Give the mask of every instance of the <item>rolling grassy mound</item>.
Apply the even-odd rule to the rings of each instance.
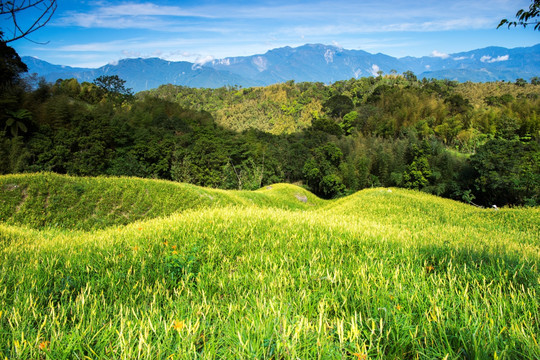
[[[299,188],[282,184],[252,192],[220,191],[170,183],[136,179],[92,178],[77,179],[49,174],[28,175],[1,179],[3,191],[20,192],[18,200],[4,202],[33,216],[40,213],[30,208],[31,196],[12,189],[15,184],[37,193],[35,203],[42,207],[48,197],[31,189],[49,189],[49,205],[53,196],[63,197],[63,189],[38,184],[56,181],[69,190],[74,183],[95,189],[92,209],[71,213],[71,220],[57,226],[29,221],[22,215],[8,217],[0,226],[0,358],[60,358],[283,359],[310,358],[333,359],[540,359],[539,335],[540,331],[540,214],[538,209],[479,209],[422,193],[397,189],[369,189],[336,201],[322,201]],[[124,225],[119,220],[97,229],[93,223],[74,231],[70,221],[105,208],[99,190],[121,187],[141,196],[142,185],[153,195],[186,200],[180,205],[170,199],[154,199],[155,206]],[[85,200],[94,192],[87,190]],[[80,202],[72,201],[74,210]]]
[[[74,177],[49,173],[36,174],[8,175],[0,177],[0,221],[8,224],[25,225],[35,228],[55,227],[77,229],[91,229],[104,228],[108,226],[128,224],[138,220],[149,219],[187,210],[209,207],[222,207],[228,205],[250,205],[274,207],[281,207],[289,209],[306,209],[324,202],[300,187],[284,184],[277,184],[256,192],[242,191],[227,191],[165,181],[127,178],[100,177],[96,178]]]

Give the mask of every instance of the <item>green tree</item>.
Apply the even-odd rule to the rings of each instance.
[[[358,112],[354,111],[352,111],[348,113],[343,117],[343,120],[340,125],[346,135],[350,135],[352,132],[356,122],[358,119]]]
[[[445,103],[447,103],[450,107],[450,111],[454,114],[465,114],[472,109],[472,104],[471,106],[470,101],[459,94],[453,94],[445,99]]]
[[[403,73],[403,75],[407,81],[411,82],[415,82],[417,81],[417,77],[416,76],[412,71],[408,70]]]
[[[5,136],[1,130],[0,133],[0,174],[16,173],[24,171],[27,165],[30,155],[30,153],[24,143],[22,137],[17,137],[9,138]]]
[[[474,171],[473,182],[476,190],[475,195],[479,203],[488,206],[495,204],[499,206],[506,205],[536,205],[540,203],[540,145],[535,141],[523,142],[516,140],[494,139],[481,146],[471,158],[470,163]]]
[[[517,86],[524,87],[527,83],[527,81],[522,78],[518,78],[515,83]]]
[[[323,107],[331,116],[341,118],[346,114],[350,112],[354,109],[354,105],[352,99],[344,95],[334,95],[324,103]]]
[[[117,75],[104,75],[95,79],[93,83],[107,92],[123,94],[131,94],[131,89],[127,89],[125,86],[126,81],[122,79]]]
[[[19,135],[19,131],[26,133],[28,129],[25,123],[32,118],[32,114],[27,109],[21,109],[17,111],[8,111],[9,116],[6,122],[5,129],[3,130],[9,129],[13,137],[17,137]]]
[[[413,158],[412,162],[408,166],[406,170],[403,174],[403,182],[405,187],[418,190],[426,187],[429,183],[429,179],[432,174],[430,166],[427,158],[424,154],[423,150],[415,144],[412,145],[411,153]]]
[[[5,90],[10,87],[17,83],[20,78],[20,74],[28,71],[27,65],[23,63],[20,57],[15,50],[4,42],[0,40],[0,89]],[[0,36],[1,38],[1,31]]]
[[[329,142],[314,149],[312,157],[305,162],[303,169],[304,179],[313,191],[320,196],[327,198],[331,198],[339,195],[343,193],[345,188],[338,173],[338,169],[343,157],[342,150],[333,143]]]
[[[125,85],[126,81],[122,79],[117,75],[102,75],[94,80],[94,84],[104,92],[106,97],[118,104],[120,104],[124,101],[130,99],[133,95],[131,88],[126,88]]]

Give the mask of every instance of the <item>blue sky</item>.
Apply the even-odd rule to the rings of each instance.
[[[24,39],[9,43],[22,56],[33,56],[55,64],[85,67],[97,67],[129,57],[160,57],[166,60],[200,62],[232,56],[243,56],[263,53],[272,48],[287,46],[295,47],[308,43],[332,44],[348,49],[357,49],[399,57],[408,56],[438,56],[490,46],[517,47],[540,44],[540,33],[529,28],[495,29],[502,18],[514,19],[515,12],[530,5],[530,0],[424,0],[420,1],[382,0],[284,1],[280,0],[224,1],[169,1],[165,0],[89,1],[58,0],[58,8],[51,22],[30,36],[32,42]],[[4,31],[8,32],[6,19],[0,19],[0,25]],[[33,14],[25,14],[25,18],[31,19]]]

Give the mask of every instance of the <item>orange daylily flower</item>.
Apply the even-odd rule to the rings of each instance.
[[[185,325],[183,320],[181,321],[175,320],[173,324],[173,329],[177,330],[178,331],[182,330],[183,329]]]
[[[363,353],[354,353],[351,355],[356,356],[357,360],[367,360],[367,355]]]

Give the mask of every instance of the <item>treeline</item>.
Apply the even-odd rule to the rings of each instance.
[[[2,86],[0,122],[0,173],[48,171],[78,175],[120,175],[166,179],[228,189],[254,189],[276,182],[301,182],[317,194],[327,198],[339,196],[368,187],[393,186],[412,188],[459,200],[482,205],[536,205],[540,203],[540,98],[538,85],[500,83],[471,85],[439,80],[417,80],[411,72],[403,74],[340,81],[328,86],[320,83],[287,83],[260,88],[193,89],[168,85],[133,96],[118,77],[103,77],[92,83],[79,83],[74,79],[30,85],[16,76]],[[466,92],[484,93],[481,105]]]

